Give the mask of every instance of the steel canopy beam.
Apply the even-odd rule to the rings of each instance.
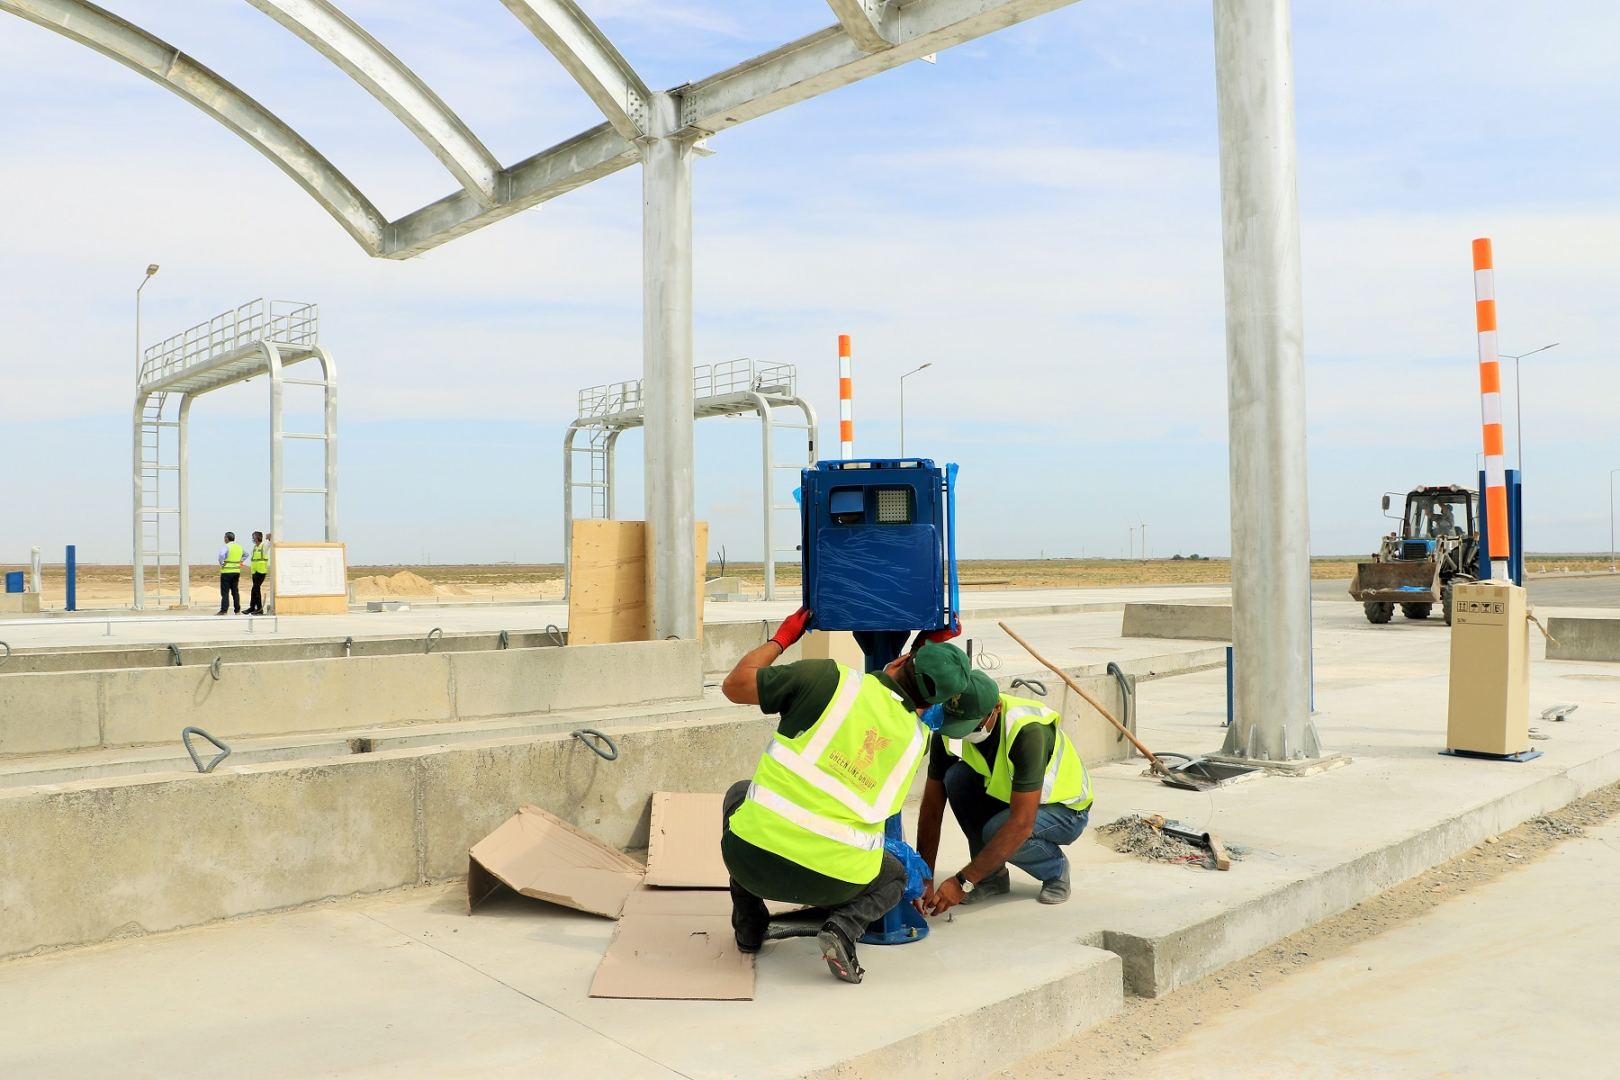
[[[890,0],[826,0],[829,6],[852,41],[865,52],[875,52],[889,48],[893,43],[886,32],[887,17],[893,6]]]
[[[496,202],[499,163],[458,116],[403,62],[327,0],[248,0],[254,6],[298,36],[362,86],[420,139],[475,198],[488,207]]]
[[[504,170],[500,176],[498,205],[486,209],[463,190],[416,210],[388,226],[380,256],[404,260],[432,249],[444,243],[637,163],[638,148],[618,134],[609,124],[603,124]]]
[[[1072,4],[1078,0],[909,0],[885,7],[884,20],[892,34],[892,47],[873,53],[865,53],[843,24],[817,32],[683,88],[683,127],[702,133],[713,133],[892,68]]]
[[[81,0],[0,0],[0,11],[10,12],[99,52],[167,88],[225,125],[272,161],[333,216],[369,254],[381,255],[386,221],[371,202],[324,157],[292,129],[248,95],[168,43],[101,8]]]
[[[637,139],[646,133],[649,91],[632,67],[573,0],[501,0],[514,16],[542,42],[598,107],[615,130],[625,139]]]

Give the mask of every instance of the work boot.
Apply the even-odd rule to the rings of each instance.
[[[1010,873],[1005,865],[977,883],[972,892],[965,895],[962,901],[962,905],[974,904],[994,895],[1004,895],[1010,891]]]
[[[1059,877],[1044,882],[1037,898],[1040,903],[1052,905],[1060,904],[1068,900],[1071,894],[1070,867],[1065,863],[1064,869]]]
[[[863,970],[857,962],[855,946],[841,929],[829,922],[824,924],[817,936],[823,957],[833,975],[844,982],[859,984],[862,980]]]
[[[761,900],[751,896],[741,901],[734,893],[731,919],[736,943],[740,952],[747,954],[757,953],[761,950],[769,925],[769,916],[767,908]]]

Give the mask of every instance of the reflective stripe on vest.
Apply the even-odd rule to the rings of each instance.
[[[748,789],[747,797],[795,824],[836,842],[865,851],[873,851],[883,848],[883,836],[879,834],[865,833],[841,822],[837,822],[802,808],[776,792],[751,782]]]
[[[1038,703],[1011,704],[1017,700],[1002,694],[1002,714],[998,721],[1001,731],[1001,740],[998,745],[996,763],[987,762],[976,746],[961,739],[945,739],[946,750],[986,778],[988,791],[999,765],[1009,774],[1002,778],[1009,784],[1005,801],[1010,801],[1010,764],[1007,759],[1012,743],[1022,727],[1031,722],[1048,723],[1054,728],[1054,748],[1044,771],[1040,799],[1042,804],[1053,804],[1065,759],[1070,750],[1070,740],[1061,728],[1061,717],[1054,711]],[[1079,770],[1080,791],[1076,796],[1058,801],[1062,805],[1086,807],[1092,799],[1092,787],[1089,773],[1076,755],[1075,763]],[[1004,797],[991,792],[996,799]]]

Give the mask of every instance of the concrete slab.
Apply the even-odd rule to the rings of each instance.
[[[116,1075],[129,1078],[240,1078],[428,1076],[451,1078],[525,1075],[672,1078],[679,1075],[445,952],[432,936],[402,934],[364,911],[322,909],[164,938],[145,951],[96,950],[90,965],[47,959],[8,966],[0,976],[0,1005],[10,1037],[0,1040],[0,1075],[50,1080]],[[590,937],[558,951],[590,954],[596,947]]]
[[[1230,641],[1232,637],[1232,610],[1230,605],[1130,603],[1125,606],[1121,634],[1125,637],[1170,638]]]
[[[922,942],[886,951],[862,948],[869,981],[856,989],[829,979],[806,940],[774,944],[760,959],[761,999],[753,1004],[591,1002],[585,989],[610,927],[585,917],[515,906],[496,923],[455,915],[454,886],[341,903],[336,910],[363,912],[417,941],[427,941],[591,1029],[586,1041],[601,1035],[687,1075],[857,1075],[875,1071],[930,1072],[963,1055],[1001,1053],[1001,1061],[969,1057],[965,1064],[981,1072],[1038,1049],[1044,1036],[1103,1012],[1115,989],[1157,994],[1205,974],[1537,814],[1620,777],[1620,677],[1603,664],[1548,663],[1537,652],[1532,674],[1531,711],[1560,700],[1582,705],[1572,720],[1545,729],[1544,757],[1522,765],[1443,758],[1448,632],[1438,621],[1369,626],[1355,605],[1327,603],[1316,608],[1318,726],[1329,750],[1349,752],[1353,764],[1309,778],[1269,778],[1203,794],[1170,789],[1142,776],[1139,762],[1098,766],[1093,826],[1130,812],[1160,812],[1219,834],[1244,856],[1228,874],[1143,862],[1108,851],[1089,833],[1073,846],[1075,899],[1055,909],[1033,903],[1036,884],[1015,872],[1012,894],[962,911]],[[1138,726],[1150,747],[1194,753],[1220,745],[1225,675],[1211,671],[1140,684]],[[42,965],[84,966],[86,986],[98,967],[111,977],[169,939],[154,938],[0,966],[0,997],[34,987]],[[604,835],[633,836],[626,814],[612,803],[558,788],[550,795],[591,815],[602,806]],[[144,1035],[139,1025],[119,1021],[107,1029],[103,1046],[110,1056]],[[965,842],[948,824],[940,871],[951,872],[965,860]],[[208,983],[213,965],[198,958],[172,977]],[[340,1003],[357,1025],[371,1013],[364,993]],[[731,761],[706,771],[708,780],[725,781],[739,765]],[[985,1040],[981,1032],[1006,1025],[1017,1039]],[[1053,1013],[1077,997],[1094,1003],[1071,1014]],[[834,1051],[824,1032],[834,1019],[842,1035]],[[466,767],[476,776],[479,750],[469,747]],[[449,812],[423,807],[424,822]],[[323,993],[302,983],[289,994]],[[1107,992],[1087,980],[1115,980]]]
[[[1553,617],[1548,620],[1548,631],[1555,641],[1549,641],[1546,646],[1548,659],[1620,662],[1620,619]]]
[[[59,612],[0,620],[0,637],[19,650],[58,647],[103,648],[116,643],[249,643],[257,641],[394,637],[424,638],[434,627],[446,633],[543,632],[548,625],[566,628],[566,603],[539,603],[421,606],[405,611],[371,613],[357,610],[345,615],[283,616],[262,619],[197,617],[194,613],[133,613],[125,609],[70,614]],[[1169,602],[1230,597],[1227,585],[1189,585],[1073,589],[973,590],[963,594],[964,615],[987,620],[1012,614],[1031,615],[1120,610],[1126,601]],[[705,610],[706,624],[770,621],[773,626],[800,606],[796,596],[775,601],[740,601]]]
[[[1620,823],[1610,822],[1526,868],[1445,902],[1435,910],[1302,971],[1244,1003],[1243,1009],[1212,1014],[1198,1029],[1130,1072],[1132,1078],[1190,1080],[1232,1077],[1239,1047],[1242,1076],[1264,1080],[1333,1075],[1494,1078],[1608,1076],[1614,1072],[1612,1047],[1593,1034],[1606,1030],[1620,1009],[1620,988],[1602,957],[1620,956],[1620,924],[1612,916],[1612,898],[1620,888]]]

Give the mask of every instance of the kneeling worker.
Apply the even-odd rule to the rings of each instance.
[[[723,682],[723,693],[732,702],[759,705],[763,712],[781,714],[778,727],[753,776],[730,787],[723,804],[722,854],[730,875],[733,929],[739,949],[750,954],[761,949],[769,920],[764,898],[826,909],[828,917],[817,939],[831,973],[848,983],[862,981],[854,945],[870,924],[902,901],[907,876],[902,863],[883,848],[885,820],[899,810],[926,749],[928,732],[917,714],[926,707],[957,696],[967,684],[970,667],[966,655],[953,645],[930,643],[870,675],[827,660],[806,660],[773,668],[773,662],[804,634],[810,613],[803,608],[784,622],[773,638],[744,656]]]
[[[948,802],[969,843],[970,862],[936,888],[931,881],[916,906],[928,915],[1010,890],[1009,862],[1042,882],[1038,900],[1053,905],[1070,898],[1070,867],[1062,848],[1082,835],[1093,796],[1088,774],[1073,743],[1061,729],[1061,716],[1040,702],[1000,693],[988,675],[974,670],[967,690],[954,702],[945,706],[943,722],[932,740],[928,774],[918,821],[918,852],[931,869],[935,866],[944,807]]]

